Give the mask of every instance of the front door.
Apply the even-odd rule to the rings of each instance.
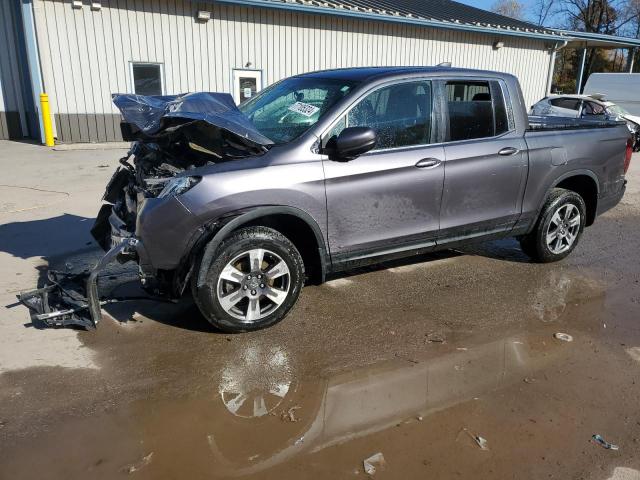
[[[502,84],[496,81],[465,81],[447,81],[446,87],[448,118],[448,141],[445,145],[445,175],[440,222],[440,237],[439,244],[476,236],[510,231],[521,213],[522,198],[526,182],[527,162],[526,146],[522,134],[518,133],[505,107],[506,101]]]
[[[236,103],[239,104],[250,98],[262,89],[262,72],[258,70],[234,69],[233,72],[233,97]]]
[[[324,144],[346,127],[367,126],[377,131],[377,143],[375,149],[351,161],[339,161],[328,159],[324,161],[328,215],[329,246],[334,262],[353,260],[372,255],[377,256],[406,249],[432,247],[439,227],[439,214],[444,174],[444,148],[440,145],[430,145],[435,137],[432,119],[432,90],[430,81],[413,81],[381,87],[363,97],[338,122],[323,139]]]

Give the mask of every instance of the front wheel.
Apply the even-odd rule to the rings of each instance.
[[[217,250],[215,259],[207,271],[204,284],[199,288],[192,281],[192,290],[195,302],[207,320],[221,330],[232,333],[256,330],[270,326],[283,319],[296,302],[304,282],[304,265],[300,254],[292,242],[275,230],[264,227],[248,227],[237,231],[222,241]]]
[[[577,245],[585,227],[586,217],[586,204],[580,195],[572,191],[556,188],[550,194],[544,205],[534,230],[520,240],[523,251],[535,261],[545,263],[558,261],[569,255]]]

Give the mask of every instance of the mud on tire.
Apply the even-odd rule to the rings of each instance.
[[[197,274],[191,283],[194,301],[206,319],[220,330],[231,333],[251,331],[268,327],[282,320],[297,301],[305,279],[303,258],[290,240],[275,230],[267,227],[254,226],[240,229],[224,239],[218,247],[213,261],[207,271],[203,285],[197,289]]]

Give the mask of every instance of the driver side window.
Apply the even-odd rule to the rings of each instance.
[[[359,102],[347,115],[347,127],[364,126],[372,128],[376,131],[377,137],[376,149],[383,149],[426,144],[430,143],[431,129],[432,95],[430,81],[418,81],[393,85],[376,90]]]
[[[375,130],[377,137],[376,150],[408,146],[429,144],[431,137],[432,97],[431,82],[427,81],[401,83],[381,88],[369,94],[352,108],[328,133],[325,138],[327,143],[336,138],[344,128],[360,126],[369,127]]]

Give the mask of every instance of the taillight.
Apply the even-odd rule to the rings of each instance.
[[[629,168],[632,155],[633,151],[632,144],[633,146],[633,142],[631,138],[630,137],[627,141],[626,148],[624,166],[624,173],[626,174]]]

